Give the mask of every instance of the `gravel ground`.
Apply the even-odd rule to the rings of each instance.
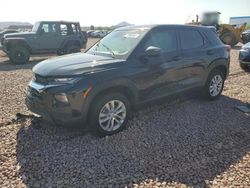
[[[246,102],[250,103],[250,73],[244,72],[238,66],[238,48],[231,50],[231,65],[230,76],[226,82],[222,97],[218,100],[210,102],[204,101],[198,97],[197,93],[190,93],[171,100],[160,101],[159,105],[151,105],[134,113],[129,122],[127,129],[120,133],[110,137],[100,138],[95,137],[78,129],[70,129],[54,127],[39,118],[30,116],[16,120],[16,113],[31,114],[24,105],[25,88],[32,75],[30,70],[37,62],[46,57],[33,58],[31,64],[15,66],[9,63],[2,52],[0,59],[0,113],[0,183],[1,187],[250,187],[250,115],[239,111],[234,108]]]

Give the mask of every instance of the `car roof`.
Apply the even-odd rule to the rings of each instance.
[[[71,21],[38,21],[41,22],[56,23],[64,23],[69,24],[74,23],[75,24],[79,24],[79,22]]]
[[[153,24],[149,25],[132,25],[118,28],[115,30],[126,30],[141,29],[145,29],[149,30],[154,28],[163,27],[168,28],[166,27],[173,28],[181,28],[198,29],[211,29],[211,27],[207,26],[192,25],[184,24]]]

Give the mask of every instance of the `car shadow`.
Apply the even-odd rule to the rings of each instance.
[[[54,54],[45,54],[35,55],[31,56],[29,62],[25,64],[15,64],[11,63],[8,57],[4,52],[0,51],[0,71],[9,71],[23,69],[31,69],[38,63],[42,61],[52,57],[56,57],[56,55]]]
[[[242,47],[242,45],[239,45],[231,47],[231,49],[238,50],[240,50]]]
[[[210,181],[236,163],[250,150],[250,115],[239,112],[235,107],[243,103],[238,100],[224,96],[218,100],[209,102],[199,99],[195,94],[181,99],[176,99],[157,105],[151,105],[134,113],[129,122],[126,130],[110,137],[98,138],[80,130],[52,126],[42,120],[34,118],[28,125],[24,123],[17,135],[17,143],[16,148],[17,160],[21,167],[19,173],[24,183],[29,187],[34,187],[35,184],[41,187],[57,186],[70,187],[106,187],[110,186],[117,187],[132,186],[132,183],[140,183],[152,179],[161,182],[175,182],[185,184],[190,186],[199,185],[205,186]]]
[[[24,64],[16,65],[12,63],[8,60],[2,61],[0,64],[0,71],[10,71],[14,70],[27,69],[32,69],[34,65],[35,66],[38,63],[42,61],[48,59],[46,58],[35,58],[37,59],[30,60],[28,63]]]

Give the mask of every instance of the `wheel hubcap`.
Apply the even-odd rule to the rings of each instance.
[[[19,52],[16,52],[15,57],[17,60],[23,60],[24,56],[22,52],[21,51],[17,51]]]
[[[212,96],[216,96],[220,93],[222,89],[223,81],[222,77],[219,75],[215,75],[217,76],[214,76],[210,83],[209,92],[210,90],[210,95]]]
[[[118,100],[114,100],[107,102],[102,108],[99,114],[99,123],[102,129],[109,132],[112,131],[119,129],[125,120],[126,116],[126,108],[123,102]]]

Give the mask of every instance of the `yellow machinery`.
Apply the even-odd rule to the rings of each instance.
[[[214,26],[216,29],[218,33],[220,38],[223,42],[224,43],[232,46],[232,47],[236,45],[239,42],[244,43],[247,41],[243,41],[242,37],[242,33],[246,28],[246,23],[245,23],[238,27],[235,26],[237,25],[223,24],[219,24],[220,16],[221,13],[219,12],[204,12],[200,21],[199,22],[199,18],[198,14],[196,17],[196,21],[193,20],[190,24],[208,26]]]

